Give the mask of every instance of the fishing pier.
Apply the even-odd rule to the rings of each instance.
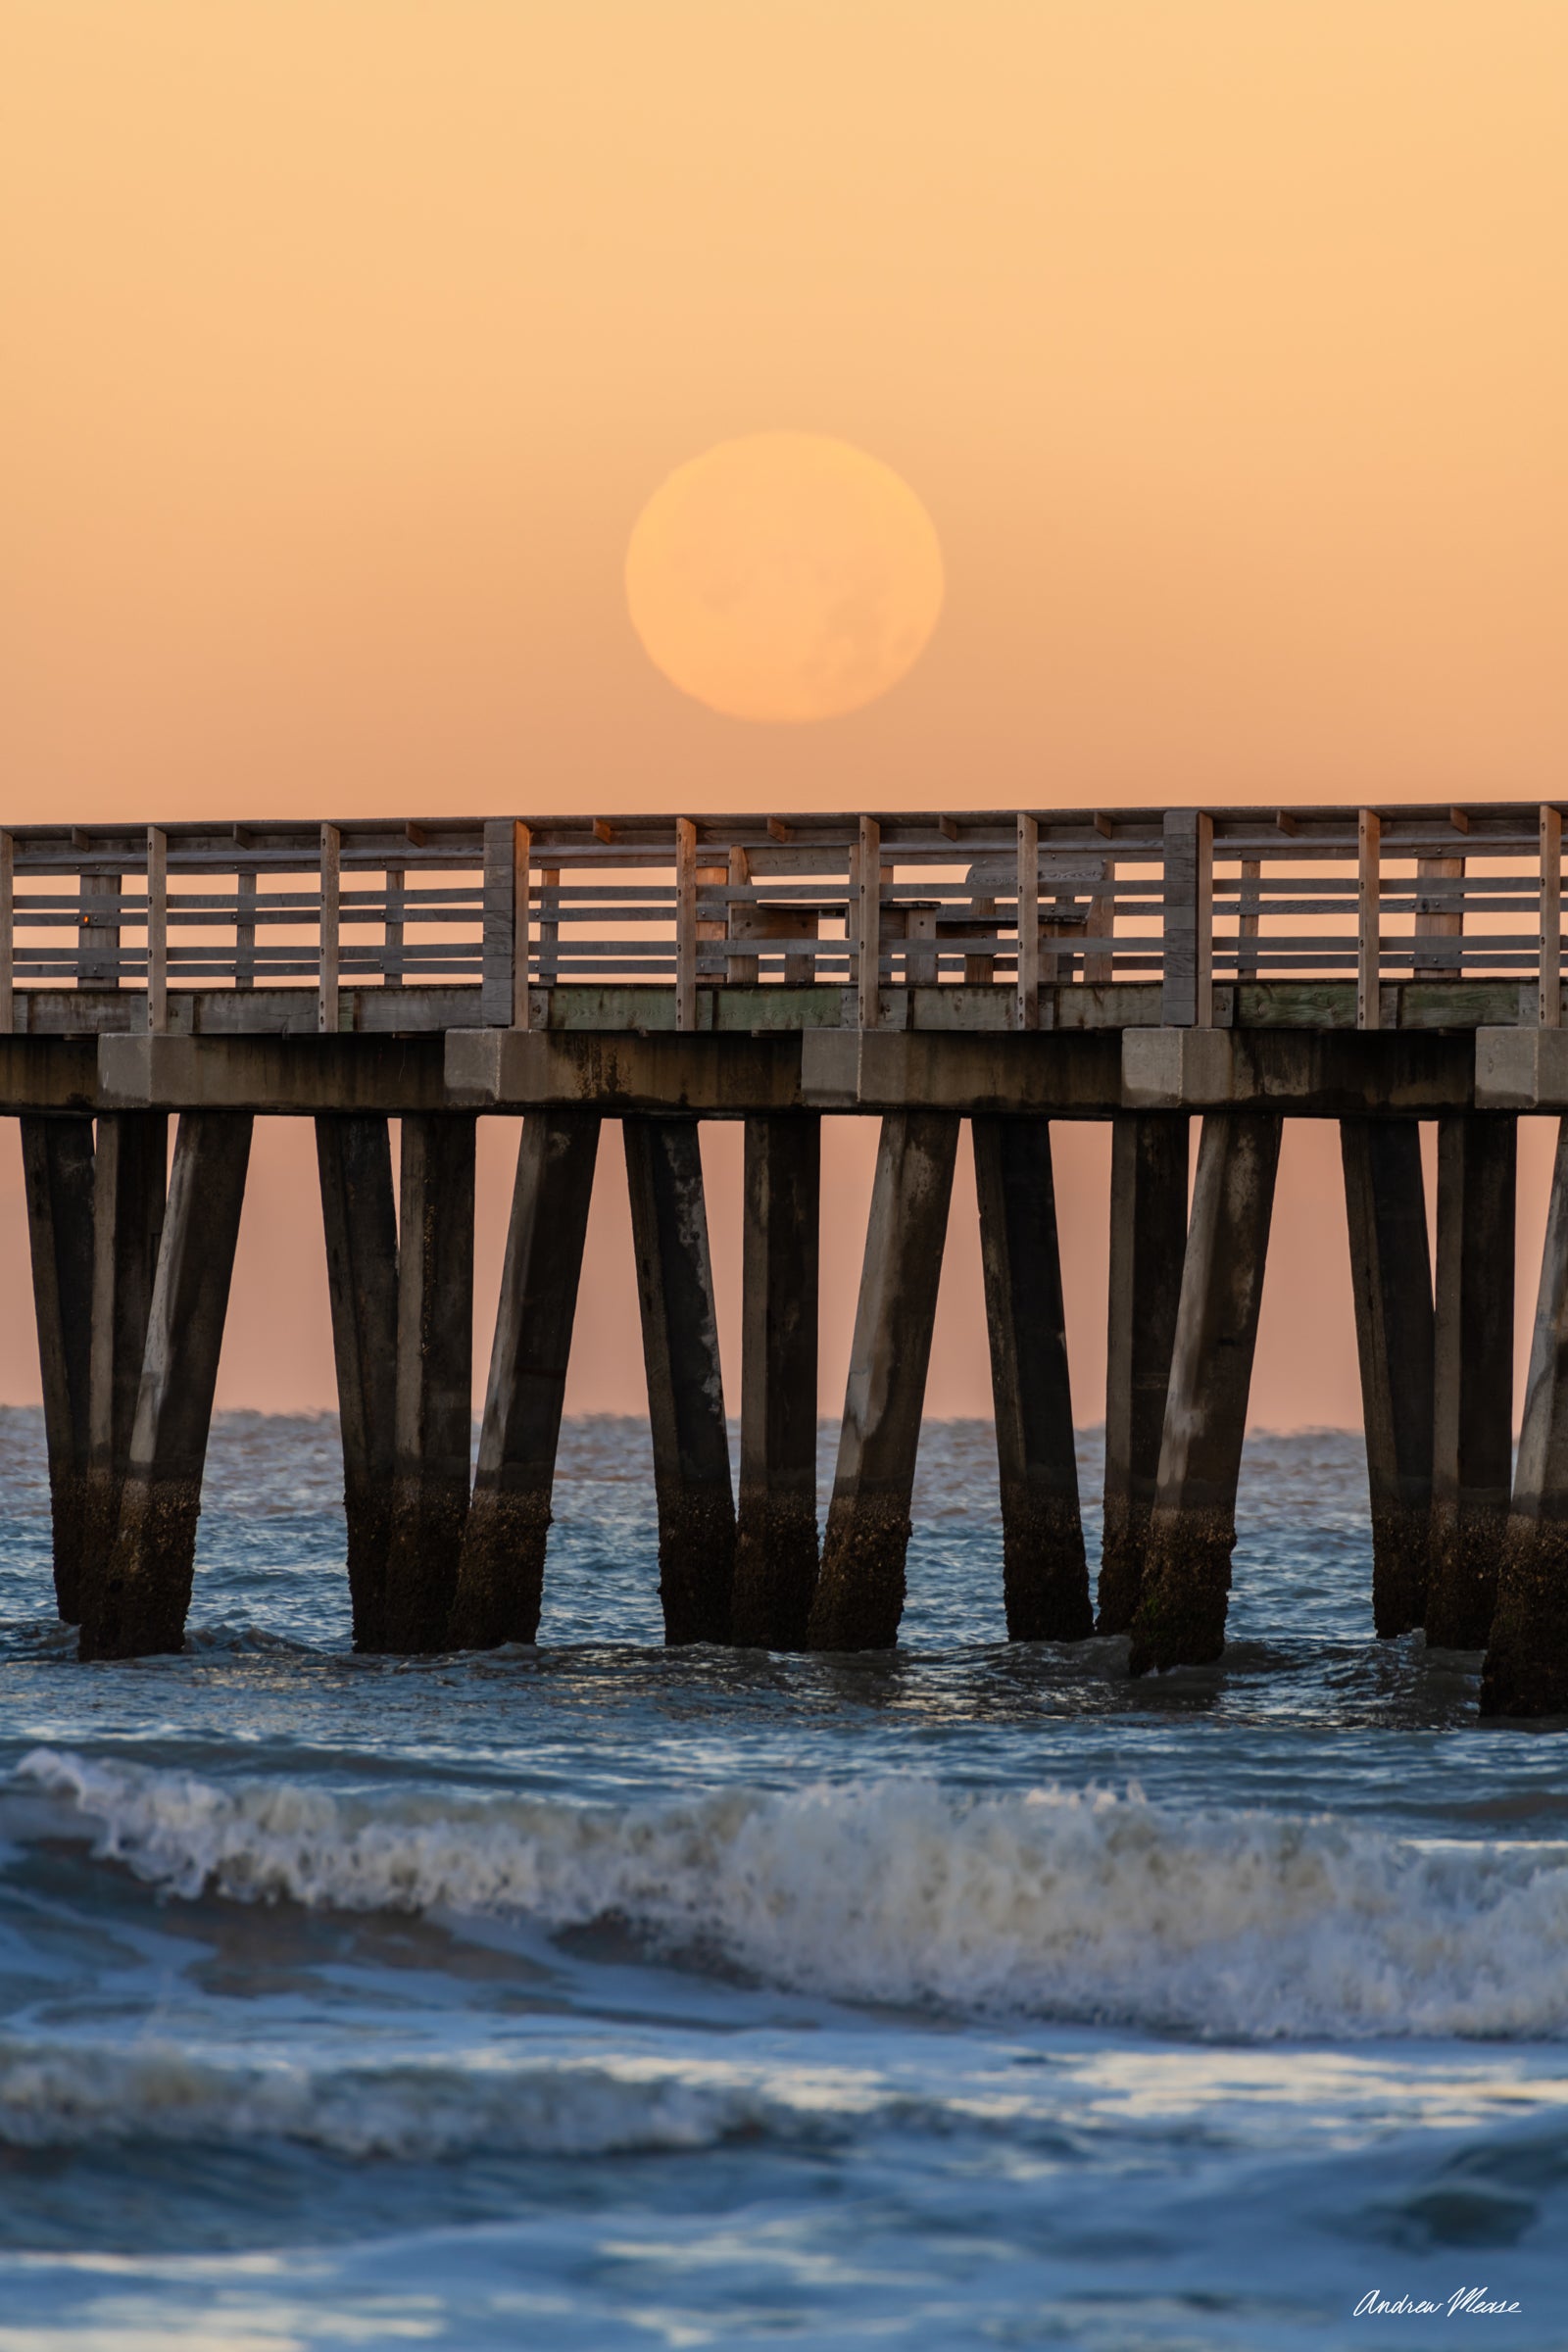
[[[625,1152],[655,1464],[666,1639],[842,1651],[892,1645],[900,1621],[913,1472],[956,1158],[966,1122],[975,1164],[995,1400],[1006,1628],[1018,1642],[1130,1634],[1132,1673],[1213,1660],[1223,1648],[1237,1486],[1284,1117],[1340,1122],[1366,1435],[1377,1631],[1486,1653],[1484,1711],[1568,1714],[1568,1149],[1558,1146],[1517,1470],[1511,1370],[1517,1117],[1568,1112],[1559,808],[1494,802],[1469,806],[1322,807],[14,827],[0,834],[0,1110],[21,1122],[48,1446],[57,1598],[88,1660],[178,1649],[191,1592],[202,1473],[255,1118],[315,1120],[338,1385],[355,1643],[403,1654],[533,1640],[540,1612],[560,1421],[596,1156],[612,1120]],[[1093,1595],[1080,1522],[1052,1167],[1054,1120],[1112,1122],[1104,1544]],[[814,1491],[821,1117],[874,1116],[880,1136],[835,1482],[820,1543]],[[698,1134],[711,1118],[745,1121],[740,1477],[732,1489]],[[524,1120],[476,1469],[469,1477],[475,1134],[487,1113]],[[1420,1122],[1437,1125],[1436,1251],[1429,1248]]]

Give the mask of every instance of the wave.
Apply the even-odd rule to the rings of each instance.
[[[835,1997],[1250,2037],[1449,2036],[1556,2038],[1568,2034],[1568,1845],[1425,1844],[1371,1828],[1254,1812],[1181,1814],[1131,1795],[1057,1790],[970,1796],[913,1777],[778,1792],[739,1789],[674,1802],[596,1807],[526,1797],[348,1796],[285,1779],[229,1783],[38,1749],[20,1772],[97,1824],[96,1850],[172,1892],[348,1909],[524,1916],[556,1931],[616,1920],[667,1956],[714,1960],[777,1986]]]
[[[697,2151],[766,2132],[800,2137],[807,2122],[757,2090],[661,2078],[639,2079],[589,2066],[357,2068],[317,2073],[300,2066],[230,2066],[199,2059],[172,2047],[140,2045],[133,2053],[96,2046],[0,2041],[0,2147],[64,2148],[117,2141],[249,2145],[264,2138],[289,2141],[341,2157],[426,2161],[471,2154],[566,2157],[656,2151]]]

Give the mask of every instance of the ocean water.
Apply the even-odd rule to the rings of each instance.
[[[0,1436],[0,2352],[330,2347],[1082,2347],[1102,2352],[1503,2341],[1528,2348],[1568,2344],[1568,1741],[1474,1719],[1478,1658],[1373,1641],[1360,1442],[1335,1433],[1252,1440],[1246,1460],[1230,1645],[1220,1666],[1130,1686],[1123,1642],[1010,1649],[1003,1639],[993,1439],[980,1423],[927,1427],[900,1652],[840,1660],[661,1649],[647,1432],[604,1419],[567,1427],[541,1645],[478,1658],[367,1661],[350,1654],[332,1423],[231,1415],[215,1429],[189,1646],[182,1658],[81,1669],[52,1612],[39,1417],[5,1413]],[[1354,2316],[1372,2294],[1439,2304],[1431,2315]],[[1447,2317],[1448,2298],[1473,2290],[1517,2312]],[[1097,1438],[1081,1442],[1085,1497],[1099,1491]]]

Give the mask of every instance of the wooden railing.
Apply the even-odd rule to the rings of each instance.
[[[1015,1025],[1038,1025],[1047,989],[1159,983],[1158,1018],[1176,1026],[1211,1022],[1216,983],[1356,981],[1358,1025],[1380,1026],[1385,984],[1510,979],[1531,985],[1537,1019],[1555,1025],[1561,1008],[1561,811],[1554,806],[1492,803],[1468,806],[999,812],[939,814],[565,818],[122,827],[24,826],[0,832],[0,1032],[13,1027],[19,988],[141,991],[149,1029],[165,1029],[174,989],[315,986],[321,1030],[338,1029],[345,989],[477,982],[482,1024],[528,1027],[552,987],[672,986],[678,1027],[696,1027],[705,989],[834,986],[854,992],[846,1016],[875,1026],[888,989],[956,986],[1009,991]]]

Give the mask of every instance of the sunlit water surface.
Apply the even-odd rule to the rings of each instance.
[[[642,1425],[602,1419],[566,1431],[541,1646],[474,1659],[361,1661],[350,1654],[334,1425],[232,1415],[215,1429],[189,1648],[181,1659],[81,1669],[52,1612],[39,1418],[0,1418],[0,2352],[79,2347],[508,2346],[1298,2347],[1372,2341],[1568,2343],[1568,1749],[1551,1733],[1478,1727],[1475,1659],[1373,1641],[1360,1443],[1333,1433],[1251,1442],[1228,1647],[1222,1666],[1130,1686],[1122,1642],[1009,1649],[1004,1642],[990,1427],[926,1430],[901,1651],[844,1661],[660,1648],[650,1459]],[[1509,2319],[1353,2318],[1368,2292],[1439,2301],[1469,2287],[1523,2307]],[[1099,1492],[1098,1440],[1082,1441],[1084,1495]]]

